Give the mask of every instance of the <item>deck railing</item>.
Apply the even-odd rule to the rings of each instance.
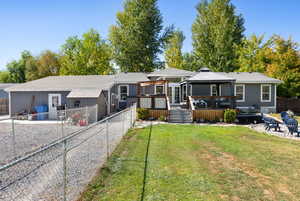
[[[156,109],[168,110],[169,106],[170,108],[168,98],[166,95],[150,95],[148,96],[138,96],[138,106],[139,108]]]
[[[235,97],[236,96],[191,96],[190,99],[192,103],[190,104],[195,107],[194,108],[195,110],[204,109],[218,109],[235,108],[235,102],[236,104]]]

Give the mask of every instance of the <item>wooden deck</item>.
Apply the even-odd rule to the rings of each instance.
[[[210,121],[219,120],[224,118],[224,113],[225,109],[204,109],[200,110],[193,110],[193,120],[195,121],[201,119],[205,119],[203,120]]]

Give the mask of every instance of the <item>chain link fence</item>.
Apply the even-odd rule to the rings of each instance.
[[[50,200],[76,200],[85,187],[96,173],[98,169],[102,166],[121,140],[124,135],[134,124],[136,117],[136,105],[134,105],[118,113],[112,115],[100,121],[92,123],[81,122],[77,119],[71,118],[73,115],[77,116],[78,111],[68,111],[63,119],[54,123],[56,130],[52,129],[54,137],[48,139],[47,143],[35,150],[19,156],[8,163],[3,163],[4,165],[0,166],[0,200],[6,201],[31,200]],[[70,128],[75,124],[78,128],[78,123],[85,124],[78,129]],[[43,128],[36,135],[43,134]],[[18,146],[16,146],[14,151],[18,154]],[[46,135],[49,134],[47,129],[45,131]]]
[[[0,134],[0,166],[8,163],[32,152],[40,148],[45,146],[51,142],[59,139],[63,137],[61,128],[61,124],[63,124],[64,131],[64,135],[68,135],[74,132],[82,129],[90,124],[97,122],[96,105],[91,107],[77,108],[57,111],[56,117],[57,116],[56,120],[48,120],[49,112],[15,116],[11,118],[0,120],[0,127],[1,125]]]

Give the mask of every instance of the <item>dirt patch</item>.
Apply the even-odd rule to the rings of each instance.
[[[264,196],[268,199],[272,200],[276,200],[276,197],[273,189],[269,187],[272,186],[271,177],[266,176],[260,173],[259,172],[255,167],[252,167],[245,163],[240,161],[232,155],[228,153],[220,151],[217,147],[212,144],[207,144],[209,145],[205,145],[205,149],[197,153],[197,156],[203,160],[208,162],[208,166],[210,171],[214,174],[222,173],[222,169],[226,169],[234,171],[240,171],[253,178],[254,178],[256,185],[258,185],[261,189],[265,189],[263,191]],[[230,197],[230,200],[240,200],[240,198],[236,196],[232,196],[234,197]],[[222,199],[226,200],[227,195],[221,194]],[[282,188],[286,190],[288,189]],[[285,191],[288,192],[290,191]]]

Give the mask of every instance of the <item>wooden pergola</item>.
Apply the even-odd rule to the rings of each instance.
[[[169,87],[168,83],[170,83],[166,80],[158,80],[154,81],[146,81],[137,83],[137,95],[139,96],[143,95],[141,93],[141,88],[144,87],[151,86],[155,87],[157,85],[163,85],[164,87],[164,94],[167,95],[168,95],[168,85]],[[156,95],[154,94],[148,94],[151,95]]]

